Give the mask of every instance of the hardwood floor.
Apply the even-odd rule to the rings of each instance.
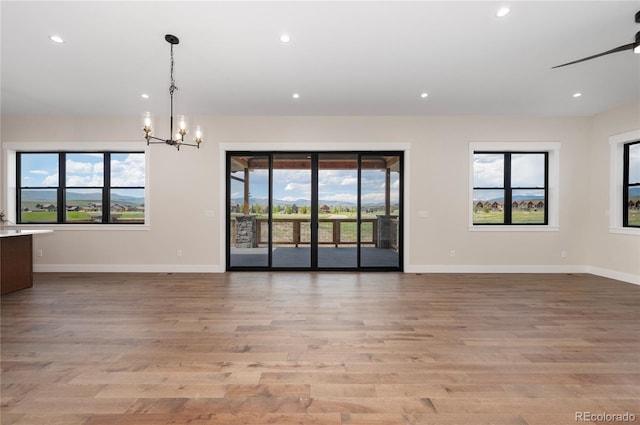
[[[589,275],[398,274],[300,273],[231,273],[219,274],[34,274],[34,288],[1,296],[1,424],[27,424],[72,425],[203,425],[208,424],[349,425],[486,424],[551,425],[580,423],[576,415],[628,414],[640,422],[640,287]]]

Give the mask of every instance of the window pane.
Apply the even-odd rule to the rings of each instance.
[[[512,202],[511,206],[512,210],[512,224],[544,224],[545,220],[544,214],[546,201],[545,199],[543,190],[512,190]]]
[[[53,153],[42,154],[22,153],[20,156],[20,169],[21,167],[20,183],[21,187],[58,187],[58,154]]]
[[[231,180],[230,207],[230,257],[229,262],[231,267],[264,267],[268,266],[269,255],[268,251],[269,229],[268,217],[269,177],[268,169],[269,161],[269,156],[233,156],[230,160],[230,174]]]
[[[144,223],[145,213],[144,205],[145,200],[144,195],[144,189],[111,189],[109,222],[114,223],[135,223],[137,224]]]
[[[474,154],[474,187],[504,187],[504,154]]]
[[[305,153],[294,153],[273,155],[273,221],[272,225],[273,249],[272,267],[311,267],[311,246],[302,245],[304,233],[311,219],[311,157]],[[332,223],[322,223],[319,229],[320,234],[332,234],[328,226]]]
[[[520,187],[544,187],[545,179],[545,156],[543,153],[529,154],[514,154],[511,155],[511,187],[515,188]]]
[[[103,177],[104,171],[103,154],[99,153],[84,153],[80,154],[66,154],[66,187],[99,187],[103,185]]]
[[[21,223],[49,223],[57,221],[57,189],[38,190],[30,189],[21,189],[21,200],[20,207]]]
[[[319,234],[318,267],[357,267],[357,209],[358,155],[343,153],[335,154],[323,153],[318,155],[318,194],[319,206],[329,206],[328,216],[319,223]],[[339,261],[335,259],[335,247],[350,248],[342,250]]]
[[[360,162],[362,166],[361,175],[361,267],[399,267],[400,223],[400,156],[383,156],[363,154]]]
[[[629,146],[629,184],[640,184],[640,142]],[[636,191],[636,196],[640,196],[640,192]]]
[[[111,156],[111,187],[145,187],[145,157],[144,153],[113,153]]]
[[[65,192],[66,199],[65,210],[65,221],[71,223],[88,223],[101,222],[102,218],[102,189],[67,189]]]
[[[504,190],[476,190],[473,191],[473,224],[500,224],[504,223]]]
[[[640,226],[640,186],[628,187],[628,224],[628,226]]]

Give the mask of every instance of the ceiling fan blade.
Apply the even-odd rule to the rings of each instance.
[[[602,56],[610,54],[627,50],[634,49],[638,42],[632,43],[620,46],[610,50],[591,56],[563,64],[552,67],[552,69],[563,67],[569,65],[574,64],[592,59]]]

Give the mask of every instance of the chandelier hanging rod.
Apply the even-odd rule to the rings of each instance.
[[[147,145],[154,144],[165,144],[176,147],[178,151],[181,146],[191,146],[199,149],[199,145],[203,141],[202,136],[202,132],[199,126],[196,127],[194,138],[194,143],[185,143],[185,135],[188,133],[186,119],[183,115],[177,115],[178,127],[177,131],[174,136],[174,109],[173,105],[174,95],[174,91],[179,89],[175,86],[174,67],[174,56],[173,49],[174,45],[179,44],[179,38],[173,35],[167,34],[164,39],[170,44],[170,84],[169,88],[170,100],[170,133],[171,137],[167,139],[160,138],[152,135],[152,122],[150,113],[145,113],[143,130],[145,134]]]

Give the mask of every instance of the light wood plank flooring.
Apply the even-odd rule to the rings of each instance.
[[[131,274],[36,274],[34,288],[1,297],[1,424],[98,425],[199,425],[212,424],[345,425],[494,424],[541,425],[576,424],[576,413],[635,415],[635,424],[640,422],[640,287],[589,275],[543,274],[475,274],[323,273]]]

